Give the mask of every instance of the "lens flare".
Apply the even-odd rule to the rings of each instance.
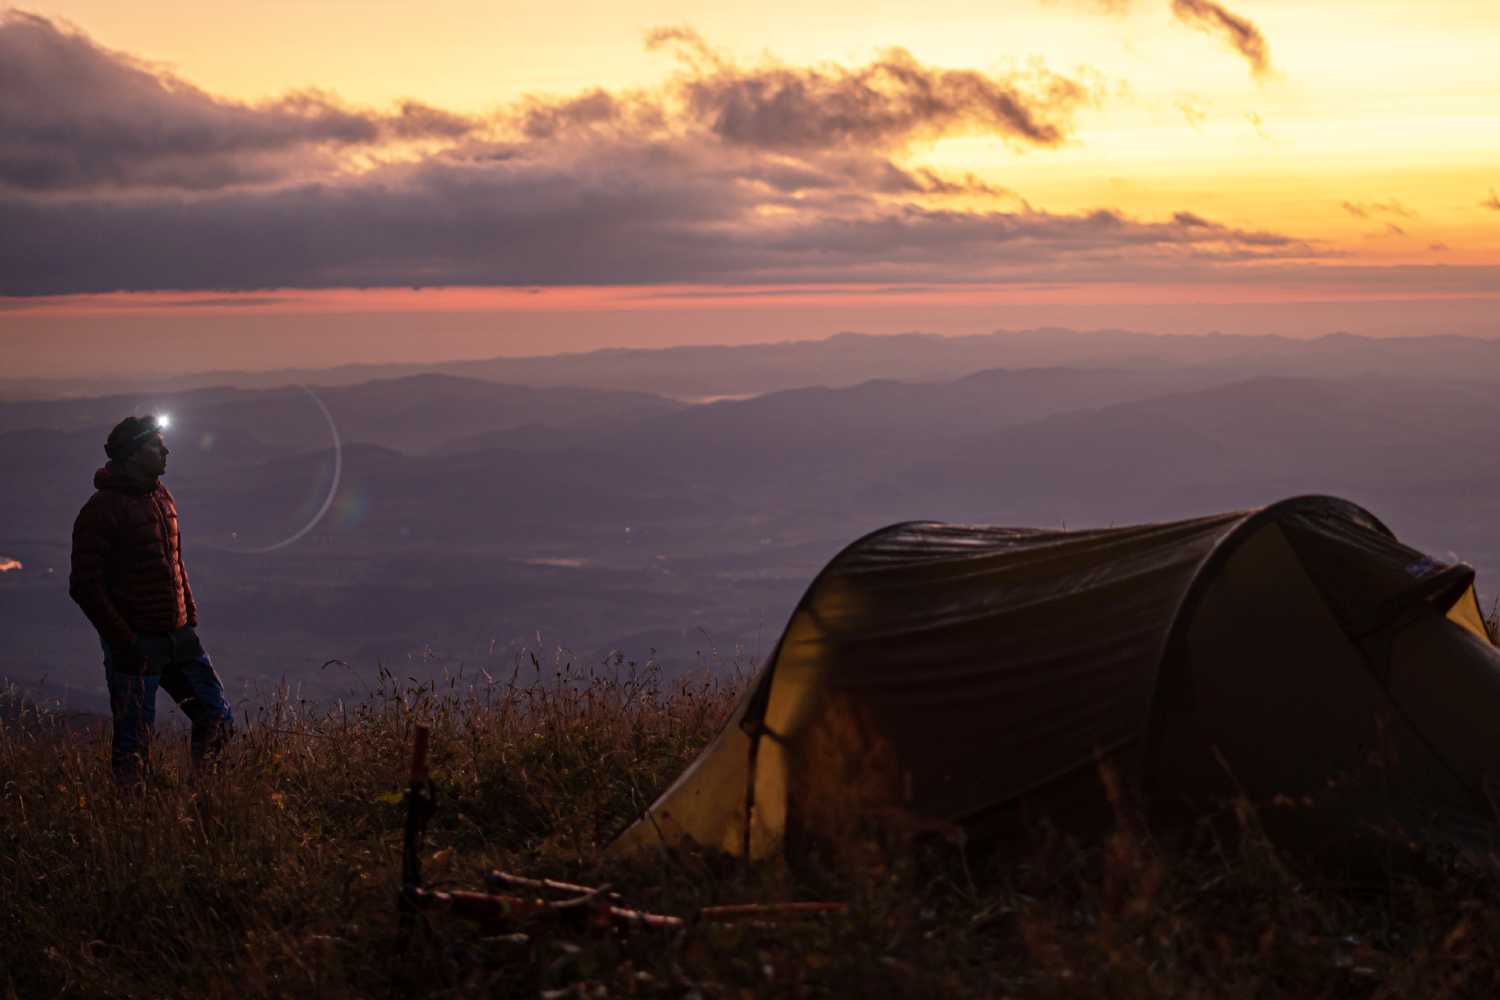
[[[321,399],[307,385],[297,385],[301,390],[309,396],[316,405],[327,424],[331,437],[333,453],[333,465],[332,476],[328,491],[320,506],[300,529],[288,537],[272,545],[248,549],[250,553],[262,554],[271,552],[290,546],[312,531],[328,512],[338,495],[342,473],[342,442],[334,419]]]
[[[164,430],[171,426],[171,415],[163,413],[156,416],[156,423],[158,428]]]

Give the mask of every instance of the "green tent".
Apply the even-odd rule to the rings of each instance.
[[[1468,566],[1437,561],[1400,543],[1374,516],[1352,503],[1329,497],[1298,497],[1266,508],[1171,523],[1087,531],[1051,531],[924,523],[897,524],[852,543],[814,579],[771,655],[719,736],[613,845],[616,853],[687,841],[737,854],[770,855],[809,837],[838,841],[857,825],[882,820],[986,835],[1033,814],[1071,820],[1102,806],[1101,759],[1129,789],[1155,803],[1239,790],[1257,801],[1324,805],[1334,815],[1404,806],[1423,814],[1484,815],[1488,780],[1500,778],[1500,656],[1487,630]]]

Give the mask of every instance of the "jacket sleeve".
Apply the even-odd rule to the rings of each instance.
[[[196,627],[198,623],[197,607],[190,587],[188,575],[181,551],[181,540],[179,535],[179,539],[177,557],[184,598],[186,614],[186,624],[190,627]]]
[[[190,588],[188,575],[182,553],[182,541],[180,525],[175,499],[164,484],[157,487],[164,492],[172,514],[173,522],[178,525],[175,546],[176,569],[181,583],[187,627],[196,627],[198,620],[196,604]]]
[[[134,633],[109,597],[106,586],[106,568],[114,552],[115,541],[108,513],[100,503],[90,500],[79,513],[73,529],[69,593],[104,640],[112,646],[127,646],[134,641]]]

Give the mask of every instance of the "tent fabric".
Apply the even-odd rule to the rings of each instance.
[[[1487,635],[1469,567],[1439,562],[1403,545],[1368,511],[1336,498],[1304,496],[1266,508],[1163,524],[1068,532],[916,522],[894,525],[854,542],[819,574],[794,612],[780,641],[717,739],[613,846],[622,854],[687,840],[735,854],[765,856],[807,837],[838,840],[871,820],[984,834],[1006,820],[1017,804],[1052,813],[1075,813],[1100,797],[1099,762],[1108,758],[1130,784],[1156,795],[1188,794],[1221,786],[1226,778],[1269,793],[1321,789],[1326,768],[1356,770],[1381,740],[1400,750],[1413,790],[1458,809],[1500,760],[1480,721],[1454,724],[1455,708],[1429,679],[1483,696],[1500,709],[1500,657]],[[1398,689],[1413,705],[1408,712],[1391,699]]]
[[[1185,627],[1185,654],[1173,663],[1182,676],[1174,705],[1156,717],[1149,780],[1154,794],[1189,801],[1246,790],[1257,800],[1319,808],[1273,817],[1285,825],[1297,821],[1296,834],[1316,837],[1390,813],[1404,823],[1476,811],[1482,804],[1455,767],[1453,735],[1417,724],[1392,685],[1393,676],[1425,688],[1433,676],[1425,657],[1397,656],[1392,636],[1369,616],[1373,608],[1390,607],[1402,634],[1425,622],[1439,622],[1454,635],[1468,635],[1419,600],[1447,575],[1444,568],[1418,567],[1424,576],[1403,589],[1395,575],[1379,580],[1378,563],[1369,566],[1371,578],[1357,580],[1370,604],[1361,609],[1346,591],[1339,602],[1326,601],[1319,582],[1350,575],[1361,561],[1344,553],[1339,565],[1309,574],[1296,526],[1272,522],[1247,536],[1208,584]],[[1454,663],[1460,676],[1489,672],[1500,678],[1500,656],[1487,663]],[[1456,691],[1451,683],[1432,693],[1440,700],[1450,699]],[[1350,632],[1345,620],[1351,614],[1362,631]],[[1395,556],[1396,550],[1377,543],[1377,551]]]

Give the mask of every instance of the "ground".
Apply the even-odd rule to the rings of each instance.
[[[143,793],[123,794],[109,783],[103,728],[58,720],[30,707],[0,727],[0,996],[666,996],[1361,997],[1485,996],[1500,993],[1500,857],[1482,848],[1461,855],[1413,843],[1395,844],[1382,865],[1354,877],[1282,849],[1262,832],[1254,803],[1228,803],[1220,815],[1168,836],[1128,820],[1092,839],[1039,830],[1022,852],[985,852],[954,838],[874,837],[839,855],[751,865],[707,853],[678,852],[627,862],[607,860],[601,848],[714,735],[738,688],[706,678],[663,685],[652,675],[577,677],[566,663],[523,663],[513,675],[463,690],[411,685],[391,676],[366,702],[322,711],[286,698],[249,719],[215,773],[188,775],[182,734],[163,733],[152,783]],[[481,926],[437,910],[422,913],[402,949],[397,910],[405,770],[416,725],[430,725],[439,807],[422,849],[428,887],[478,889],[492,868],[610,888],[625,906],[690,918],[681,929],[626,928],[586,907]],[[848,904],[845,914],[720,926],[690,919],[705,905],[814,899]]]

